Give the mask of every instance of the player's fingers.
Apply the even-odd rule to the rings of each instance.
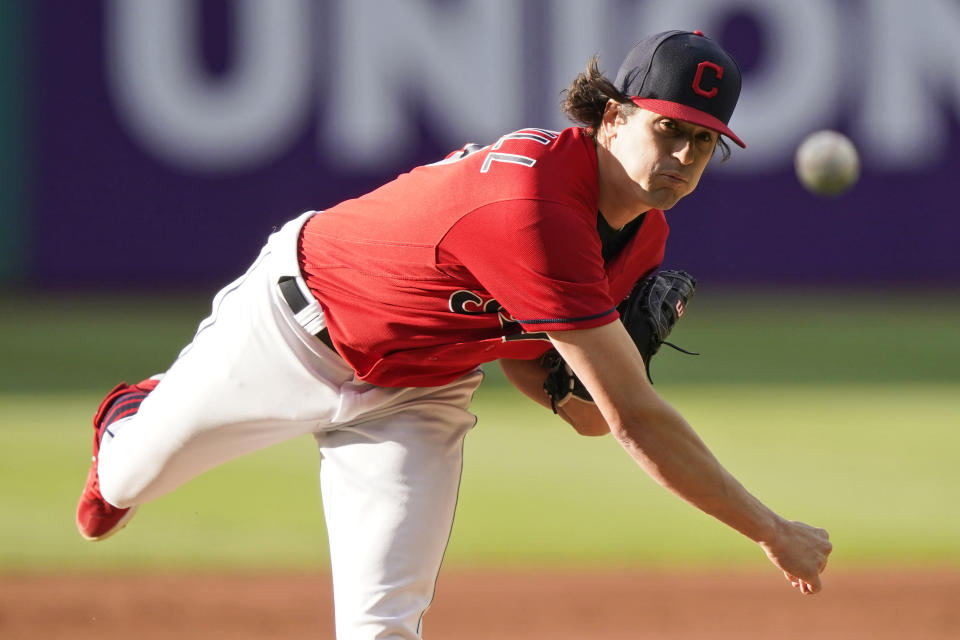
[[[805,594],[814,594],[820,592],[822,588],[821,582],[818,575],[809,581],[802,581],[806,586]]]
[[[818,575],[811,580],[805,580],[792,575],[788,572],[784,571],[784,576],[790,583],[792,587],[798,589],[802,594],[807,595],[815,594],[821,591],[822,586]]]
[[[802,590],[801,583],[800,579],[792,575],[785,571],[783,573],[786,580],[790,583],[792,588],[798,589]]]

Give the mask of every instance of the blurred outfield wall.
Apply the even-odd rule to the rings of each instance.
[[[15,270],[32,285],[79,288],[134,284],[145,288],[219,285],[248,266],[272,226],[305,209],[320,209],[364,191],[421,162],[432,161],[467,141],[490,143],[503,133],[526,126],[566,127],[557,107],[562,90],[595,52],[609,75],[638,37],[667,28],[701,29],[731,49],[744,69],[744,91],[731,127],[748,143],[728,163],[711,168],[697,192],[669,213],[673,234],[665,263],[689,269],[709,284],[841,285],[909,285],[916,282],[960,283],[960,219],[954,188],[960,171],[960,5],[954,0],[632,0],[456,0],[326,0],[86,0],[82,2],[4,2],[0,20],[4,53],[0,76],[23,75],[30,92],[0,95],[5,134],[0,159],[3,240],[0,279]],[[857,189],[835,200],[818,199],[802,191],[792,173],[792,152],[803,135],[828,126],[851,134],[864,156],[865,173]],[[29,113],[26,128],[7,125],[19,113]]]
[[[23,145],[24,122],[23,117],[25,87],[23,81],[25,63],[22,59],[26,49],[22,29],[25,21],[18,3],[0,3],[0,282],[15,275],[24,268],[22,263],[25,245],[23,229],[26,210],[23,203],[26,152]]]

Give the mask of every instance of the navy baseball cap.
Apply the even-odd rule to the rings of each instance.
[[[745,143],[727,127],[741,91],[741,73],[736,61],[718,44],[698,31],[690,32],[675,30],[656,34],[637,43],[625,58],[616,76],[615,85],[637,105],[655,113],[708,128],[728,137],[739,146],[745,148]]]

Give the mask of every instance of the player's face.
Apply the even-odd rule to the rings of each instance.
[[[612,128],[608,128],[607,147],[622,168],[618,189],[625,200],[634,199],[642,210],[653,208],[667,210],[695,189],[709,160],[712,156],[719,137],[715,131],[691,123],[670,118],[642,109],[638,109],[626,117],[617,117]]]

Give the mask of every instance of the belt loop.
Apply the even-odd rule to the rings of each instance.
[[[284,276],[278,279],[278,287],[282,297],[293,313],[296,321],[310,334],[316,335],[325,330],[325,322],[322,307],[307,287],[301,276]]]

